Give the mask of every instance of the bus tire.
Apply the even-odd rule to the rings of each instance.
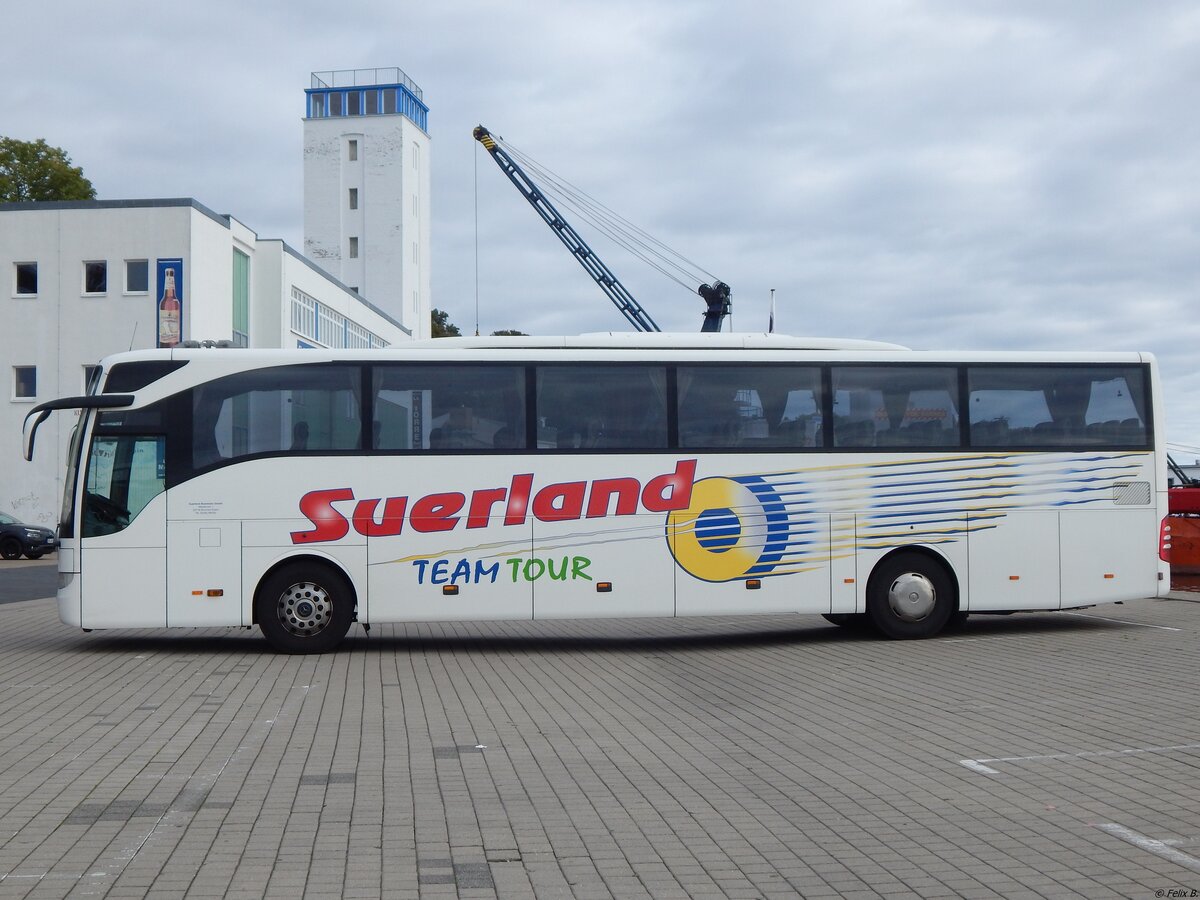
[[[944,565],[927,554],[912,551],[893,554],[879,563],[869,578],[866,597],[867,614],[874,627],[885,636],[894,639],[918,639],[932,637],[939,633],[957,610],[956,594],[953,580]]]
[[[354,618],[355,598],[352,586],[344,574],[330,565],[310,561],[290,564],[276,570],[261,582],[255,598],[256,616],[261,632],[277,651],[295,654],[320,653],[332,650],[344,639]]]

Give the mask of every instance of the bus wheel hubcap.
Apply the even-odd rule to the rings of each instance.
[[[279,620],[286,631],[296,636],[312,636],[323,630],[329,623],[333,608],[332,599],[326,590],[319,585],[309,582],[301,582],[293,585],[284,591],[279,600],[278,611]]]
[[[893,581],[888,594],[889,605],[897,617],[905,621],[920,621],[927,617],[933,610],[936,600],[936,592],[931,581],[923,575],[911,572],[900,575]]]

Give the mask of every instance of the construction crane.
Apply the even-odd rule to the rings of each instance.
[[[662,331],[642,306],[550,201],[536,183],[518,164],[495,137],[480,124],[473,131],[474,138],[481,143],[513,184],[636,330],[642,332]],[[715,280],[699,286],[698,293],[708,303],[701,332],[719,332],[725,318],[731,311],[731,289],[723,282]]]

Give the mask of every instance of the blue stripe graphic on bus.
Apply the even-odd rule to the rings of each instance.
[[[699,514],[695,528],[698,542],[703,549],[715,553],[725,552],[736,545],[742,529],[737,515],[729,508],[704,510]]]
[[[995,528],[1007,511],[1025,508],[1063,508],[1113,502],[1115,484],[1142,468],[1140,454],[1087,455],[1064,459],[1053,454],[987,454],[821,466],[776,472],[712,477],[696,481],[688,507],[669,513],[666,524],[666,542],[678,566],[694,577],[712,583],[809,571],[862,549],[882,549],[914,543],[941,544],[958,542],[972,532]],[[831,528],[831,514],[855,513],[855,528]]]

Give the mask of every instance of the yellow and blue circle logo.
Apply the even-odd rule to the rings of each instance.
[[[666,525],[666,536],[671,553],[681,567],[696,578],[712,582],[722,582],[770,574],[783,557],[789,543],[789,518],[784,503],[773,487],[757,476],[739,478],[713,477],[694,482],[689,507],[669,513]]]

